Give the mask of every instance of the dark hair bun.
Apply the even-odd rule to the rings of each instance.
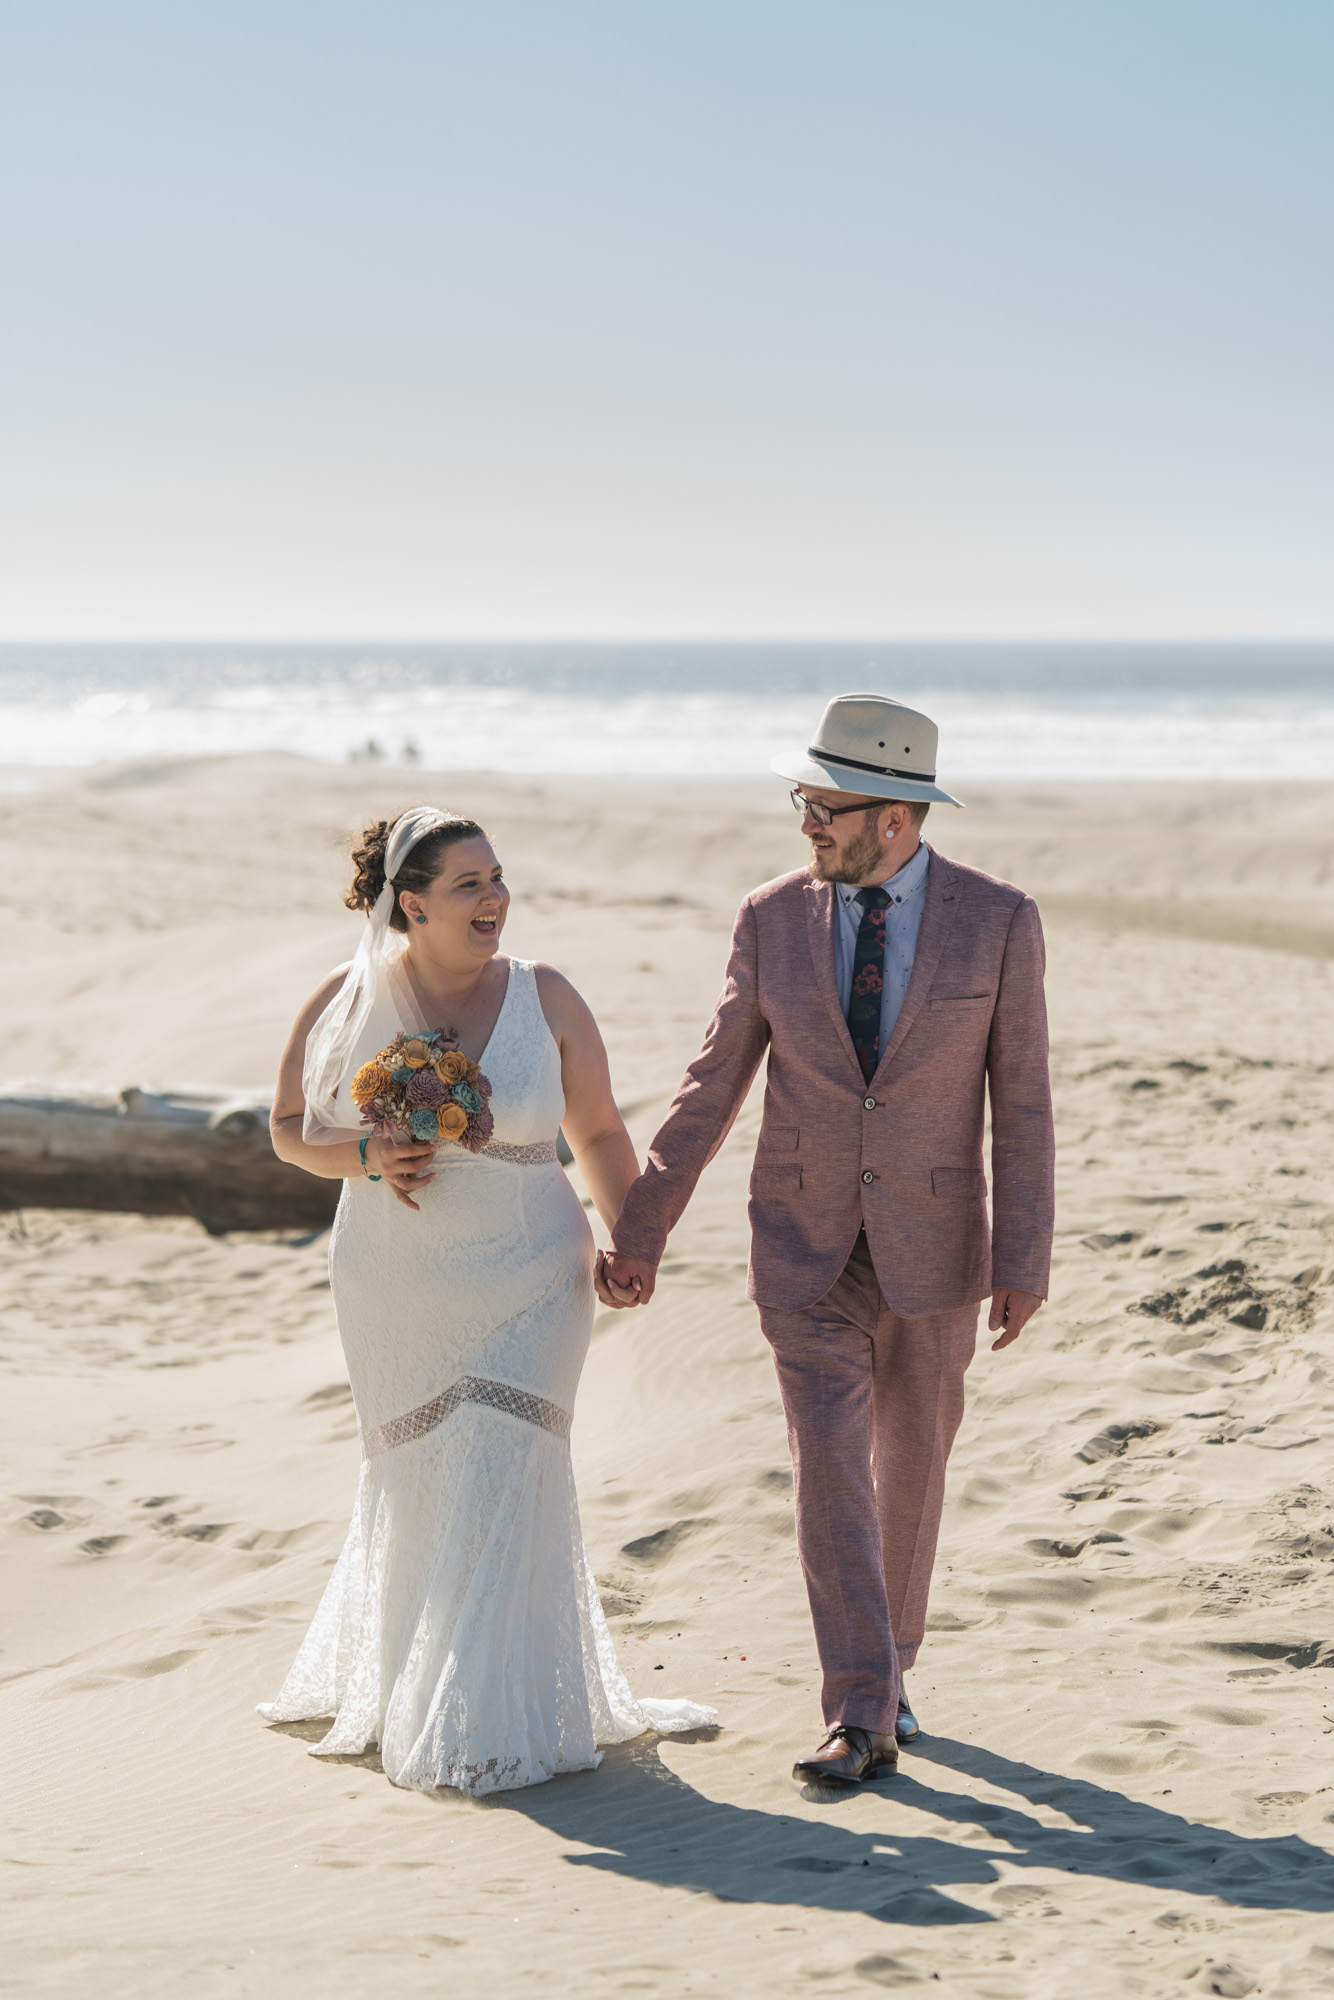
[[[470,818],[452,814],[411,848],[394,881],[395,890],[423,894],[439,874],[447,848],[459,841],[474,838],[488,839],[482,827]],[[344,899],[346,907],[370,913],[385,885],[385,858],[395,822],[381,820],[363,829],[359,843],[353,845],[351,856],[355,872],[353,882]],[[407,930],[407,919],[396,897],[390,920],[392,929]]]
[[[391,828],[389,821],[381,820],[363,829],[359,843],[352,846],[351,857],[355,871],[352,884],[344,898],[345,907],[371,912],[385,882],[385,859]]]

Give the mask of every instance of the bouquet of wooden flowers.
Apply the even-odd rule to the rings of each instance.
[[[475,1063],[461,1053],[453,1030],[398,1035],[353,1077],[350,1094],[376,1137],[391,1139],[406,1136],[421,1141],[451,1140],[476,1153],[492,1138],[491,1085]]]

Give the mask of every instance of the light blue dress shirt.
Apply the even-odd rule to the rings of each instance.
[[[886,937],[879,1048],[883,1055],[901,1010],[912,969],[921,924],[929,863],[929,849],[921,843],[910,861],[881,884],[889,899],[885,909]],[[838,921],[835,926],[835,971],[840,1004],[846,1018],[850,995],[858,933],[864,911],[856,885],[836,883]]]

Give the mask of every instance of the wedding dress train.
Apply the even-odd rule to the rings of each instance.
[[[480,1155],[443,1141],[416,1214],[368,1179],[346,1182],[331,1237],[330,1275],[362,1439],[363,1461],[350,1534],[281,1694],[259,1712],[272,1721],[335,1717],[314,1755],[354,1754],[376,1744],[393,1783],[427,1790],[446,1785],[477,1795],[596,1766],[599,1745],[711,1723],[715,1711],[687,1701],[635,1701],[619,1666],[582,1540],[569,1448],[571,1413],[591,1331],[593,1242],[585,1214],[556,1157],[555,1134],[564,1110],[559,1054],[542,1014],[533,965],[512,959],[504,1002],[481,1063],[493,1087],[494,1136]],[[398,1032],[448,1024],[421,1020],[401,972],[366,1024],[348,1074]]]

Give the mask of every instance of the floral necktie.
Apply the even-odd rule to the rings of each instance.
[[[889,900],[887,892],[879,887],[869,887],[857,892],[863,911],[857,938],[848,1012],[849,1028],[865,1081],[869,1083],[877,1067],[880,1055],[880,1034],[882,999],[884,982],[885,908]]]

